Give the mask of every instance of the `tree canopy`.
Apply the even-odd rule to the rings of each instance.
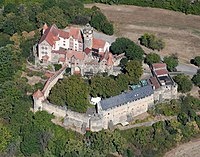
[[[158,54],[154,53],[150,53],[146,55],[145,62],[150,65],[151,64],[155,63],[159,63],[161,60],[160,56]]]
[[[141,60],[139,61],[143,60],[144,50],[138,45],[134,43],[134,42],[127,38],[123,38],[123,37],[121,38],[117,38],[115,42],[112,43],[110,49],[113,54],[118,54],[125,53],[125,56],[130,60]]]
[[[174,81],[178,84],[178,91],[184,93],[191,91],[192,87],[192,82],[189,77],[183,74],[180,74],[174,77]]]
[[[196,56],[194,59],[194,64],[199,67],[200,67],[200,56]]]
[[[142,64],[140,61],[135,60],[131,60],[126,64],[125,71],[126,75],[128,76],[129,84],[137,84],[139,82],[140,78],[141,77],[143,73]]]
[[[50,102],[54,103],[54,104],[63,106],[65,105],[70,109],[79,112],[85,112],[87,109],[89,104],[89,100],[88,98],[89,94],[89,90],[88,86],[80,76],[73,75],[68,77],[58,82],[52,89],[50,94],[48,98],[49,98]]]
[[[164,57],[164,63],[168,64],[167,65],[167,69],[170,71],[173,71],[174,70],[177,65],[178,67],[178,57],[177,59],[176,55],[170,55],[172,56],[168,56]]]
[[[192,81],[196,86],[200,87],[200,70],[198,70],[196,74],[193,76]]]

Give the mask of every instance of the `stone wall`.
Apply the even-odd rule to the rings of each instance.
[[[120,123],[122,124],[127,122],[134,119],[132,119],[132,118],[147,111],[149,107],[150,106],[154,103],[153,94],[149,96],[138,100],[137,101],[133,101],[126,104],[122,104],[121,106],[118,106],[114,108],[106,110],[103,110],[98,114],[102,115],[102,124],[104,129],[106,129],[108,128],[108,124],[111,122],[115,125]]]
[[[52,114],[56,116],[57,117],[63,117],[64,118],[67,114],[67,108],[66,107],[62,107],[60,106],[54,105],[46,101],[42,102],[42,110],[44,110],[48,112],[50,114]]]

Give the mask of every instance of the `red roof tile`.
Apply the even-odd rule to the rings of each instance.
[[[159,70],[155,70],[155,72],[157,76],[162,75],[168,74],[168,71],[165,69],[161,69]]]
[[[87,48],[83,51],[88,55],[91,51],[91,49]]]
[[[34,98],[39,98],[44,96],[42,92],[38,89],[33,95]]]
[[[55,39],[54,38],[58,36],[58,29],[56,25],[53,25],[47,29],[44,33],[39,42],[39,44],[42,43],[44,40],[47,41],[52,47],[55,43]]]
[[[104,48],[106,42],[104,40],[98,39],[93,38],[93,44],[92,48],[96,49],[103,48]]]
[[[69,32],[66,32],[62,30],[59,30],[59,37],[66,39],[70,38],[69,37]]]
[[[164,63],[155,63],[153,64],[152,65],[153,69],[155,69],[166,68],[166,64]]]
[[[71,36],[76,39],[80,38],[79,37],[80,31],[80,29],[71,27],[69,32],[69,36]]]
[[[160,85],[156,77],[152,77],[148,80],[150,80],[150,82],[155,88],[156,89],[160,88]]]
[[[67,52],[66,57],[69,58],[71,58],[73,55],[76,59],[83,60],[85,57],[84,52],[76,51],[70,50],[68,51]]]

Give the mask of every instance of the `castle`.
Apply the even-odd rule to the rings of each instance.
[[[98,131],[105,129],[112,128],[112,126],[119,124],[125,125],[134,119],[134,117],[143,113],[156,104],[156,102],[161,102],[166,99],[169,100],[177,98],[177,85],[170,76],[165,63],[156,63],[151,65],[150,67],[152,74],[150,78],[146,80],[146,83],[130,91],[99,101],[93,109],[91,108],[85,113],[79,113],[68,110],[66,106],[62,107],[49,103],[47,99],[49,95],[51,88],[56,84],[58,80],[63,78],[66,68],[71,67],[71,74],[82,74],[80,75],[95,74],[101,72],[107,72],[112,74],[113,70],[113,67],[118,65],[120,61],[124,56],[124,54],[117,56],[109,52],[110,43],[93,37],[93,28],[88,24],[81,30],[77,28],[71,28],[64,30],[60,30],[54,25],[49,27],[45,24],[43,28],[43,35],[38,44],[38,58],[41,62],[41,64],[58,63],[63,65],[61,69],[55,72],[47,81],[42,91],[38,90],[33,94],[34,105],[33,108],[34,112],[40,110],[44,110],[53,115],[64,118],[63,124],[67,127],[71,128],[75,127],[77,131],[84,133],[88,129],[92,131]]]
[[[70,27],[63,30],[57,28],[55,24],[49,27],[45,23],[42,30],[43,34],[38,44],[38,52],[36,58],[43,64],[50,64],[48,63],[57,64],[66,64],[71,70],[71,74],[91,75],[94,74],[106,72],[109,74],[113,74],[113,66],[118,66],[121,60],[124,56],[124,54],[118,55],[114,55],[109,51],[110,43],[101,39],[94,37],[94,31],[92,27],[88,24],[82,29],[78,28]]]

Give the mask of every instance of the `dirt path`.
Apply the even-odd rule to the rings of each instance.
[[[117,36],[122,36],[127,37],[137,42],[139,37],[146,32],[155,34],[163,38],[166,43],[166,47],[162,52],[158,52],[162,55],[165,55],[175,53],[177,53],[181,60],[187,63],[192,58],[197,55],[200,55],[200,16],[190,15],[186,15],[182,13],[166,10],[160,9],[139,7],[135,6],[115,5],[93,4],[89,4],[85,7],[90,7],[94,5],[98,6],[109,19],[114,23]]]
[[[198,140],[188,142],[188,143],[183,144],[173,149],[165,154],[164,157],[198,157],[200,156],[199,152],[200,154],[200,139],[196,139]]]

